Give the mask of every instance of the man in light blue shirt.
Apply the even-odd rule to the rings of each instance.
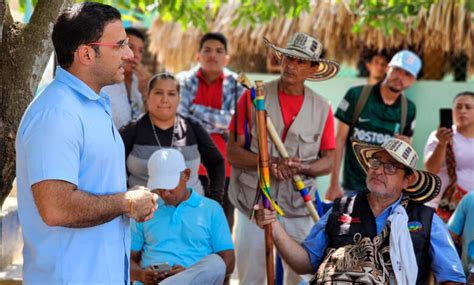
[[[121,138],[111,119],[110,113],[109,98],[99,91],[103,86],[123,80],[123,60],[132,56],[118,11],[113,7],[96,3],[81,3],[66,9],[59,17],[53,29],[53,41],[59,65],[54,81],[30,104],[21,121],[16,140],[16,162],[19,214],[24,240],[23,259],[23,284],[127,284],[129,280],[129,217],[142,221],[150,219],[156,209],[157,196],[144,189],[126,192],[124,148]]]
[[[459,274],[459,258],[453,248],[448,233],[446,232],[445,225],[441,219],[434,214],[431,226],[431,238],[430,243],[431,247],[429,253],[432,260],[431,268],[437,280],[443,281],[452,280],[449,278],[461,278],[462,274]],[[330,209],[312,229],[312,230],[302,245],[308,253],[310,258],[311,264],[316,270],[323,260],[328,243],[328,239],[325,230],[328,218],[331,213]],[[384,210],[379,216],[375,217],[377,233],[379,235],[387,223],[388,217],[392,214],[394,209],[401,203],[401,198]],[[446,264],[453,264],[453,267],[446,266]],[[453,272],[453,268],[458,269]]]
[[[464,268],[466,275],[470,274],[473,278],[468,282],[474,282],[474,192],[470,192],[466,195],[465,195],[456,209],[448,224],[449,229],[455,242],[462,244],[462,259]]]
[[[235,261],[233,246],[229,228],[223,211],[218,203],[186,188],[186,183],[190,176],[190,169],[186,168],[183,156],[180,152],[174,149],[160,149],[151,156],[148,163],[149,178],[147,187],[160,196],[159,207],[154,216],[151,220],[140,224],[132,222],[131,271],[132,279],[146,284],[192,284],[221,285],[226,275],[232,273]]]
[[[352,144],[357,160],[367,174],[366,185],[368,191],[351,197],[344,197],[335,201],[333,208],[319,220],[303,243],[299,244],[290,237],[276,220],[274,211],[264,210],[257,206],[256,222],[261,228],[272,222],[274,242],[281,255],[292,268],[301,274],[315,274],[310,284],[361,284],[427,284],[430,270],[434,273],[437,283],[446,284],[462,284],[466,282],[461,263],[448,232],[439,217],[434,214],[434,210],[422,204],[439,194],[440,180],[436,175],[415,169],[419,157],[409,144],[393,137],[381,146],[371,145],[355,141]]]

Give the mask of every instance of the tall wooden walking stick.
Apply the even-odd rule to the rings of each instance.
[[[309,192],[302,179],[300,175],[296,174],[297,175],[293,175],[293,183],[295,187],[299,192],[305,202],[305,205],[309,212],[312,218],[315,223],[319,221],[319,216],[309,194]],[[288,158],[289,156],[284,145],[273,124],[270,118],[267,116],[265,111],[266,120],[266,124],[268,132],[272,140],[280,154],[280,156],[284,158]],[[251,89],[250,96],[251,94],[251,100],[256,108],[256,98],[255,94],[252,90],[251,84],[247,77],[243,74],[239,74],[239,82],[244,86]]]
[[[267,137],[266,118],[263,83],[262,81],[256,81],[256,121],[259,150],[259,186],[261,191],[265,194],[270,194],[270,178],[269,165],[268,144]],[[268,285],[273,285],[275,277],[274,264],[272,230],[272,224],[269,224],[264,227],[265,237],[265,248],[266,260],[267,282]],[[263,204],[266,209],[271,208],[271,199],[266,195],[262,195]]]

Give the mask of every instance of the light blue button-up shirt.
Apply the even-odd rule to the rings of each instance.
[[[448,224],[449,230],[458,235],[462,237],[462,258],[464,269],[466,274],[468,274],[474,270],[474,192],[470,192],[466,195],[465,195],[457,207],[453,215],[450,219]]]
[[[436,277],[437,282],[451,281],[456,282],[465,283],[466,281],[460,260],[450,236],[445,225],[435,213],[432,220],[430,241],[431,243],[430,254],[432,258],[431,269]],[[328,218],[332,211],[331,208],[313,227],[309,235],[302,244],[310,257],[310,261],[315,271],[317,271],[319,266],[325,257],[326,249],[328,245],[328,237],[325,230]],[[401,198],[388,207],[379,215],[375,218],[377,234],[380,234],[385,226],[389,217],[394,209],[400,204]]]
[[[234,248],[228,224],[223,211],[219,204],[213,200],[201,196],[193,190],[188,199],[179,204],[177,207],[165,204],[162,199],[158,200],[158,209],[151,220],[143,223],[137,223],[133,220],[131,225],[132,239],[132,251],[141,251],[141,267],[145,268],[158,263],[167,262],[171,265],[179,264],[186,268],[191,266],[206,256],[215,253],[226,250],[231,250]],[[138,282],[134,284],[142,284]]]
[[[19,216],[24,238],[24,255],[23,278],[25,284],[125,284],[128,280],[128,266],[130,239],[128,217],[120,216],[104,224],[87,228],[50,227],[45,224],[41,218],[32,196],[31,185],[44,180],[63,180],[76,185],[80,190],[96,195],[112,194],[126,191],[126,174],[123,142],[112,121],[108,96],[102,93],[98,95],[82,81],[62,68],[57,68],[56,79],[30,104],[23,117],[16,137],[16,151]]]

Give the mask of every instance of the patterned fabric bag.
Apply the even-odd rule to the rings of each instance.
[[[456,183],[449,185],[445,191],[441,200],[438,208],[436,211],[437,215],[446,223],[447,223],[463,197],[468,192],[462,188]]]
[[[390,259],[389,244],[390,226],[388,222],[387,225],[380,234],[376,236],[372,239],[368,237],[363,237],[359,234],[354,235],[354,240],[355,244],[342,247],[335,249],[330,249],[320,266],[317,273],[310,282],[309,285],[324,284],[390,284],[390,278],[393,274],[392,265]]]
[[[467,192],[467,191],[461,188],[457,183],[456,166],[456,162],[453,150],[452,142],[450,142],[447,147],[446,152],[446,158],[447,171],[450,181],[450,183],[444,192],[438,208],[436,212],[439,217],[446,223],[447,223],[463,197]]]

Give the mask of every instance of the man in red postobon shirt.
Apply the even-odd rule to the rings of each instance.
[[[303,241],[314,224],[300,194],[294,189],[291,179],[294,174],[301,174],[313,200],[315,193],[315,177],[330,173],[333,164],[335,147],[334,122],[331,108],[327,100],[304,85],[305,80],[321,81],[333,77],[339,70],[338,63],[320,58],[323,46],[317,40],[304,33],[296,33],[290,38],[287,48],[278,48],[265,39],[265,44],[275,51],[281,62],[281,75],[277,80],[265,83],[265,108],[277,131],[284,143],[290,157],[286,159],[281,158],[274,144],[269,139],[269,149],[271,177],[271,194],[285,213],[280,220],[287,232],[297,241]],[[256,137],[255,114],[248,92],[239,100],[237,114],[237,131],[232,121],[230,125],[230,137],[227,149],[227,158],[232,167],[229,190],[229,198],[238,210],[236,237],[237,266],[240,284],[265,284],[265,269],[264,234],[248,217],[253,207],[258,182],[257,165],[258,142]],[[285,284],[299,284],[302,278],[285,264]]]
[[[195,121],[202,125],[207,131],[225,159],[226,156],[226,145],[228,138],[228,129],[231,118],[235,110],[237,102],[244,90],[242,86],[237,82],[237,74],[225,68],[229,60],[226,37],[220,33],[206,33],[200,40],[198,57],[199,65],[191,70],[179,73],[177,77],[180,82],[180,90],[181,100],[178,109],[178,113],[182,116]],[[219,192],[211,191],[216,187],[212,187],[213,181],[209,181],[206,170],[201,164],[199,171],[199,175],[207,196],[216,200],[223,206],[230,227],[232,230],[233,222],[234,208],[229,201],[227,196],[228,178],[230,174],[230,167],[226,162],[226,187]]]

